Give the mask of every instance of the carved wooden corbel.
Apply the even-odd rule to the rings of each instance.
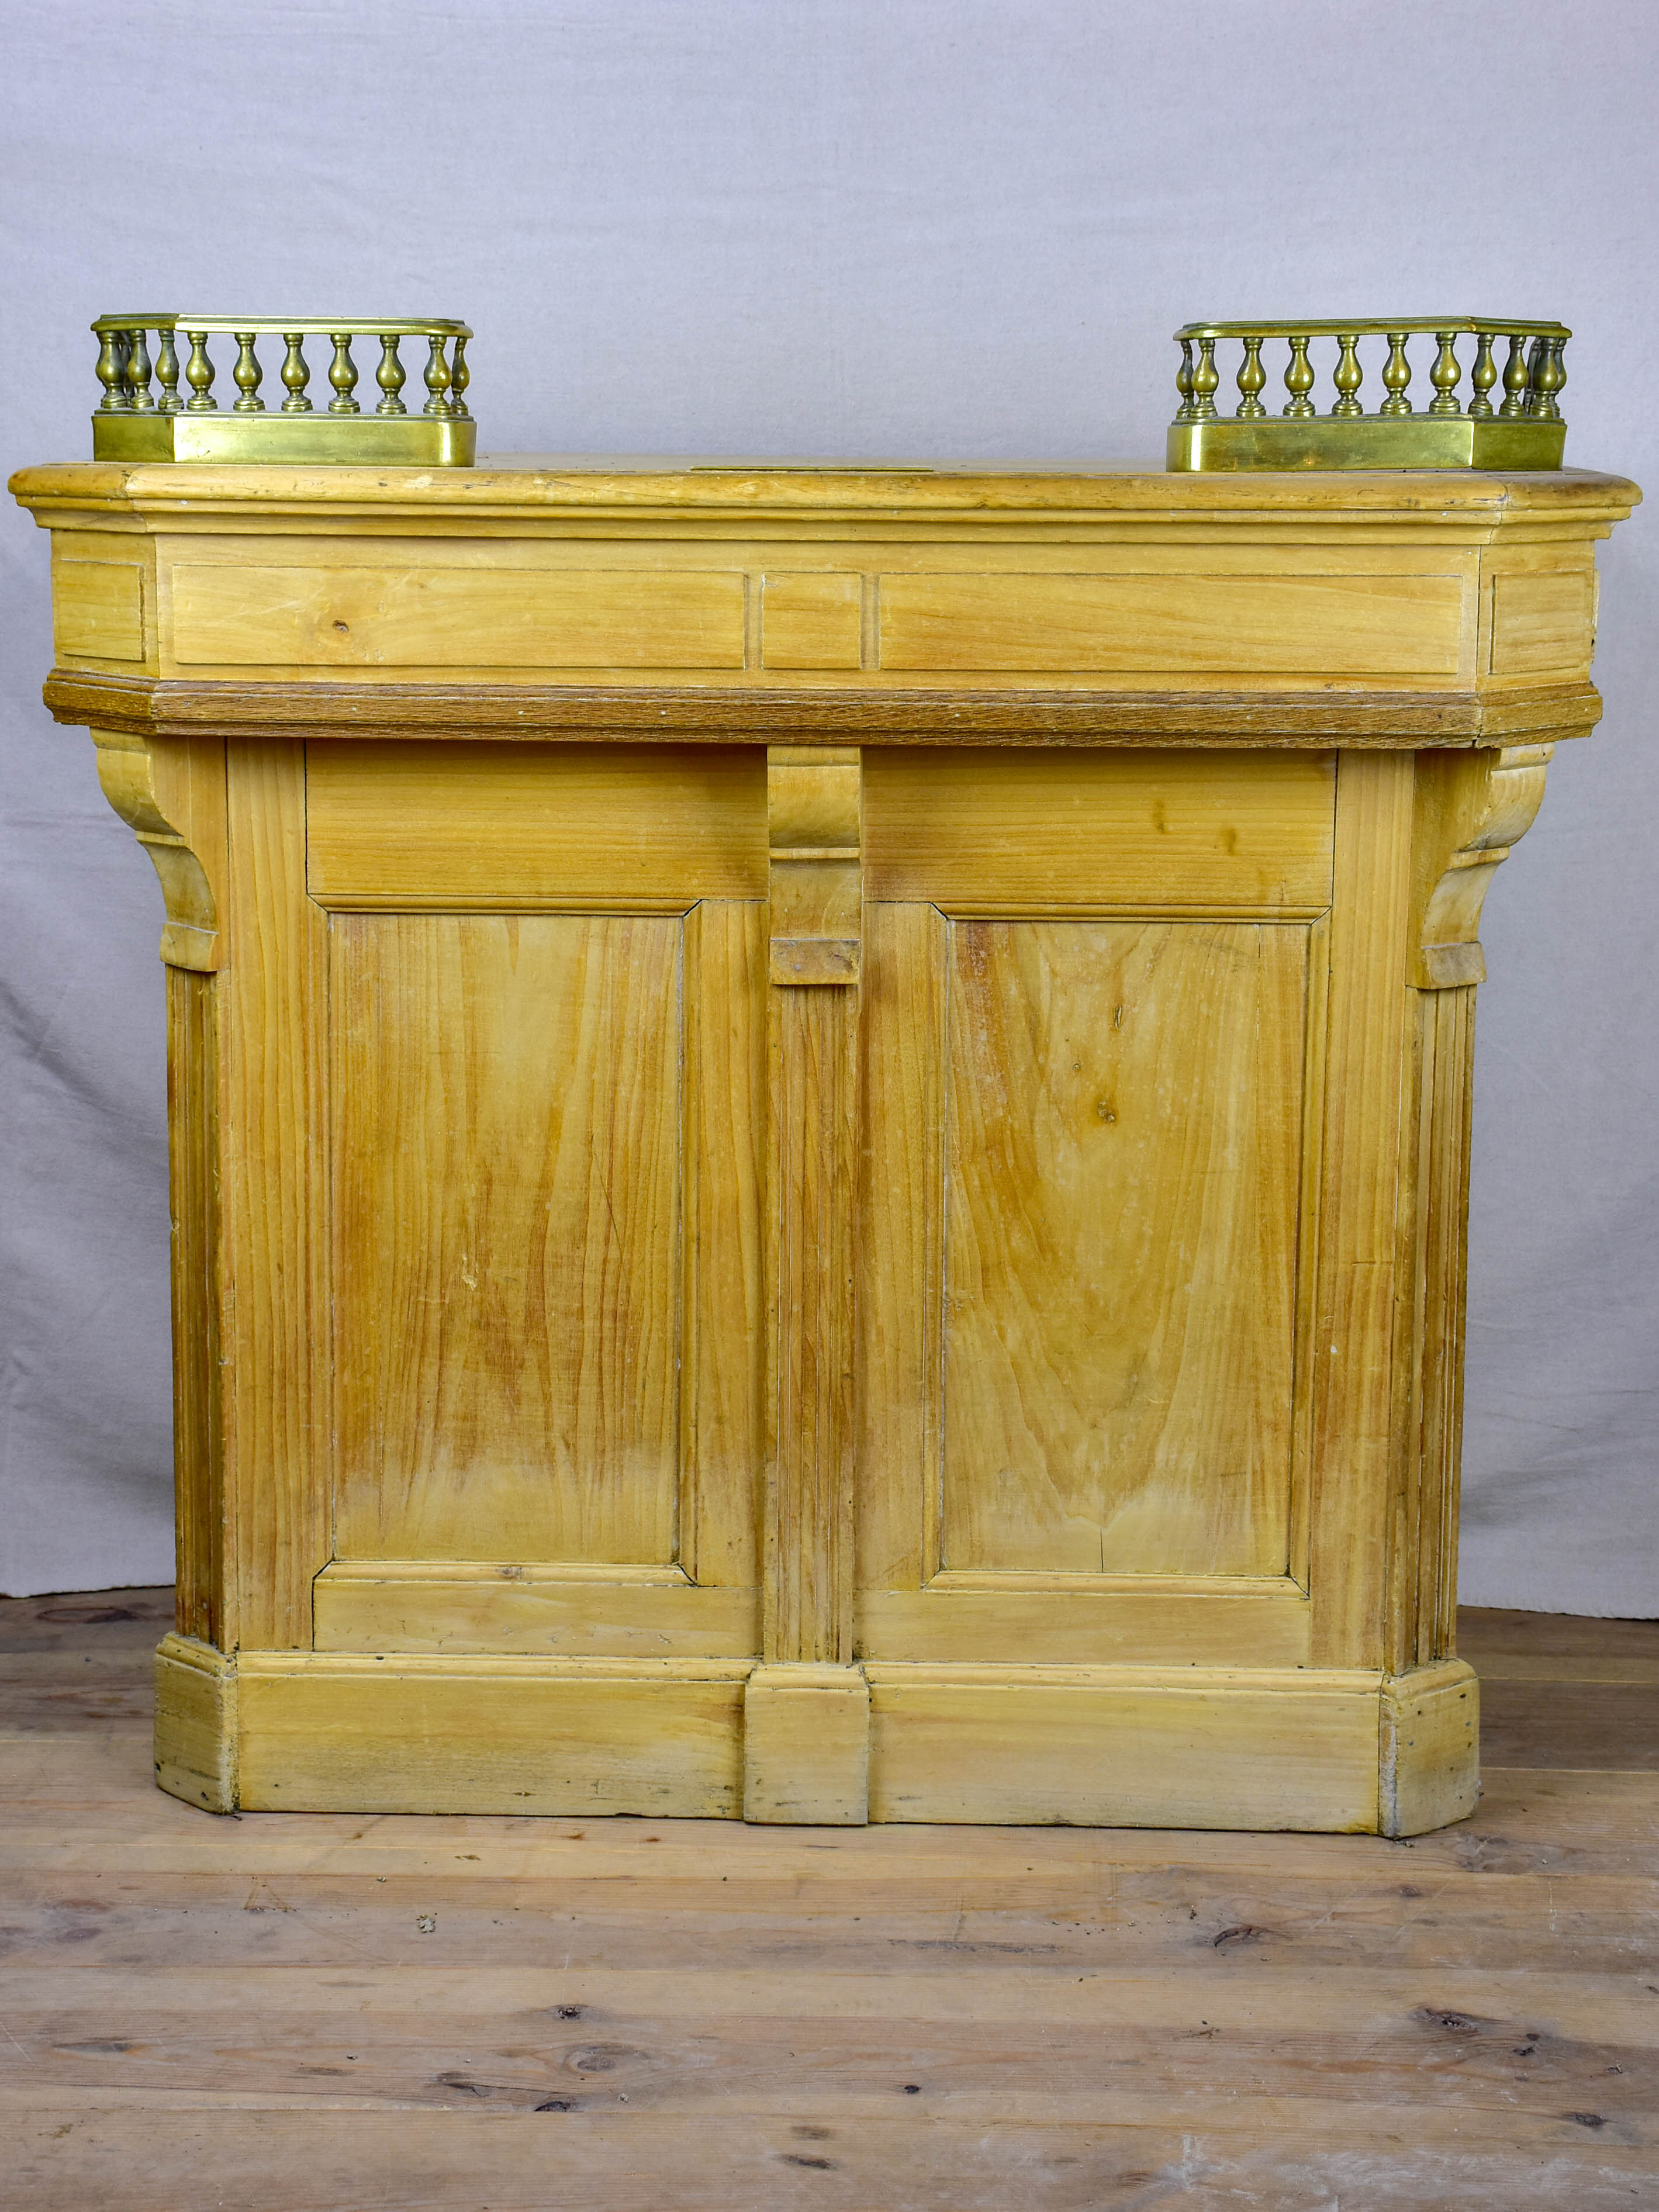
[[[131,827],[152,860],[161,884],[166,915],[159,955],[168,966],[210,974],[222,965],[222,902],[216,887],[223,881],[226,844],[225,763],[222,738],[148,738],[112,730],[94,728],[100,779],[106,797],[117,814]]]
[[[1409,981],[1419,989],[1435,990],[1477,984],[1485,979],[1486,967],[1478,933],[1482,907],[1492,875],[1534,821],[1543,797],[1546,769],[1554,747],[1547,743],[1493,749],[1419,753],[1417,757],[1413,846],[1413,890]]]

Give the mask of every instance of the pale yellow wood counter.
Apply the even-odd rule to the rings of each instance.
[[[1477,1784],[1476,1683],[1452,1647],[1470,1072],[1481,896],[1539,805],[1551,745],[1593,726],[1594,542],[1630,510],[1634,487],[1589,474],[1172,475],[1146,469],[549,460],[449,471],[70,465],[25,471],[12,488],[52,533],[58,718],[92,728],[106,792],[156,861],[169,976],[180,1620],[160,1654],[159,1778],[205,1805],[1422,1829],[1468,1811]]]

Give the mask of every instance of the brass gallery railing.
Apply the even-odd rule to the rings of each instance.
[[[93,420],[94,459],[125,461],[318,462],[470,466],[476,455],[477,427],[466,407],[468,325],[453,320],[228,317],[132,313],[100,316],[90,327],[100,341],[96,371],[104,392]],[[410,374],[398,351],[405,337],[425,342],[429,354],[422,373],[428,397],[420,413],[412,412],[402,396]],[[215,336],[233,339],[234,398],[222,408],[214,391],[217,371],[207,343]],[[380,356],[371,374],[380,398],[370,413],[356,396],[362,373],[351,347],[360,338],[378,341]],[[277,374],[283,397],[272,407],[259,395],[265,374],[256,342],[278,337],[285,350]],[[324,337],[333,351],[325,374],[329,394],[320,405],[310,394],[312,367],[304,349],[307,337]]]
[[[1562,324],[1506,319],[1438,318],[1331,321],[1235,321],[1189,324],[1176,334],[1183,357],[1176,380],[1181,404],[1167,435],[1167,465],[1172,470],[1422,468],[1557,469],[1562,465],[1565,425],[1558,402],[1566,380],[1562,356],[1571,331]],[[1375,413],[1363,406],[1359,341],[1373,336],[1386,338],[1389,352],[1380,376],[1384,394]],[[1437,349],[1428,378],[1433,395],[1419,410],[1409,396],[1413,374],[1407,342],[1417,334],[1432,336]],[[1237,408],[1224,416],[1215,402],[1223,376],[1215,359],[1217,343],[1240,341]],[[1271,374],[1261,351],[1268,341],[1285,341],[1285,404],[1274,412],[1262,396]],[[1314,398],[1317,377],[1310,347],[1324,338],[1335,341],[1332,404],[1322,409]],[[1467,404],[1459,393],[1464,371],[1456,343],[1465,335],[1474,338]],[[1501,341],[1508,349],[1501,370],[1494,349]]]

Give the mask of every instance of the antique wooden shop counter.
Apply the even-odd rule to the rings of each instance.
[[[1482,895],[1540,803],[1551,744],[1592,726],[1593,548],[1636,496],[1621,480],[1571,471],[1279,473],[570,462],[458,467],[206,465],[184,460],[42,467],[15,485],[53,538],[58,718],[92,729],[105,789],[161,875],[170,1025],[179,1616],[159,1656],[158,1778],[204,1806],[1424,1830],[1467,1812],[1477,1786],[1477,1685],[1452,1643],[1472,1034]]]

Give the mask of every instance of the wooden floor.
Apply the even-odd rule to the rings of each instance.
[[[150,1782],[149,1653],[172,1617],[166,1591],[0,1602],[0,2206],[79,2212],[1135,2212],[1168,2207],[1322,2212],[1659,2207],[1659,1625],[1468,1613],[1462,1644],[1485,1680],[1486,1794],[1474,1820],[1417,1841],[1052,1829],[769,1830],[644,1820],[207,1815],[159,1795]]]

